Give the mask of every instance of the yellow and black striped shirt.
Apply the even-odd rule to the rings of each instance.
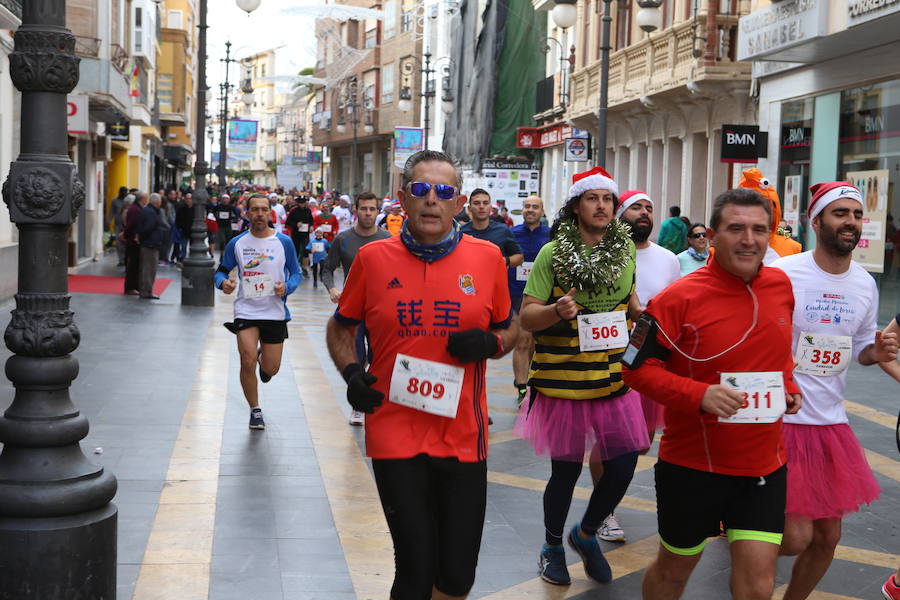
[[[579,345],[577,319],[559,322],[534,334],[536,347],[531,366],[529,384],[548,396],[579,400],[602,399],[622,394],[630,390],[623,381],[621,361],[625,348],[603,351],[581,352]],[[632,245],[632,260],[614,284],[604,289],[578,291],[574,298],[579,308],[579,315],[601,312],[626,311],[635,286],[635,251]],[[551,261],[555,241],[544,246],[536,259],[524,293],[553,304],[566,293],[553,275]],[[633,323],[625,316],[630,330]]]

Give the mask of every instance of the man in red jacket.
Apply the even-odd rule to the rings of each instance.
[[[745,600],[770,598],[774,589],[775,567],[784,528],[786,485],[786,457],[782,434],[782,413],[795,413],[800,407],[799,389],[792,379],[791,333],[794,302],[790,281],[782,271],[763,266],[771,225],[771,207],[763,197],[751,190],[735,189],[721,194],[714,203],[710,231],[716,247],[715,260],[660,292],[647,306],[624,358],[626,384],[664,404],[666,424],[655,469],[660,545],[657,560],[647,569],[643,583],[644,600],[679,599],[708,539],[717,535],[723,522],[732,549],[732,597]]]

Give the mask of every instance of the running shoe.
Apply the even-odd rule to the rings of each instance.
[[[265,428],[265,424],[262,411],[260,408],[255,408],[251,410],[249,425],[249,429],[264,430]]]
[[[570,531],[568,538],[569,545],[581,556],[586,574],[592,579],[600,583],[609,583],[612,579],[611,567],[603,555],[596,537],[584,538],[579,534],[580,526],[579,522]]]
[[[890,575],[882,588],[882,593],[885,600],[900,600],[900,585],[898,585],[895,575]]]
[[[352,425],[361,425],[366,422],[366,419],[360,411],[356,410],[350,410],[350,419],[349,423]]]
[[[612,513],[604,521],[598,531],[598,537],[604,541],[625,543],[626,539],[625,533]]]
[[[544,544],[541,550],[538,563],[540,576],[546,582],[557,585],[569,585],[571,581],[566,564],[564,546],[551,546]]]

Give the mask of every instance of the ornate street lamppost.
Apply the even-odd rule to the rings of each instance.
[[[601,56],[599,98],[597,113],[598,123],[598,134],[596,144],[596,163],[600,166],[605,167],[608,123],[608,84],[611,44],[611,8],[612,0],[603,0],[604,12],[601,21]],[[659,9],[663,0],[637,0],[640,8],[636,17],[636,22],[643,31],[650,33],[661,26],[661,15]],[[552,16],[558,27],[565,29],[574,25],[577,19],[576,0],[556,0],[556,4],[553,9]]]
[[[207,88],[206,66],[207,8],[207,0],[200,0],[199,8],[198,43],[198,84],[197,95],[198,117],[196,127],[196,142],[195,183],[193,197],[194,214],[191,229],[191,238],[188,255],[184,261],[182,272],[182,305],[213,307],[214,303],[213,268],[214,262],[207,252],[206,239],[206,207],[208,200],[206,177],[208,170],[208,164],[205,160],[205,143]],[[212,135],[209,142],[212,146]]]
[[[22,24],[16,32],[9,70],[14,86],[21,91],[21,153],[11,166],[2,194],[19,232],[18,289],[15,308],[5,334],[6,346],[15,354],[6,362],[6,374],[15,387],[15,398],[0,420],[0,563],[0,597],[21,600],[60,600],[74,598],[115,598],[117,508],[111,501],[118,485],[112,474],[87,460],[78,443],[88,434],[88,421],[73,404],[68,391],[78,372],[78,361],[70,354],[79,346],[80,335],[70,310],[67,280],[67,233],[84,201],[85,190],[68,155],[66,97],[79,80],[79,60],[75,55],[75,38],[67,28],[65,0],[24,1]]]
[[[351,150],[350,179],[350,193],[352,197],[359,191],[357,181],[358,143],[358,128],[360,124],[364,124],[364,133],[369,134],[375,131],[372,118],[372,112],[374,108],[374,86],[371,85],[362,90],[356,78],[352,77],[343,84],[342,90],[337,101],[338,109],[338,122],[336,126],[337,133],[344,134],[347,130],[345,115],[349,118],[353,134]],[[360,107],[366,111],[365,122],[360,120],[359,111]]]
[[[450,82],[451,68],[456,65],[450,57],[443,57],[436,60],[432,63],[430,50],[426,49],[424,56],[424,63],[419,63],[422,76],[421,91],[419,95],[424,99],[424,117],[423,122],[424,148],[428,149],[430,123],[430,112],[431,102],[435,95],[435,85],[431,75],[437,73],[437,64],[443,61],[448,61],[440,69],[442,76],[442,111],[446,114],[452,113],[454,99]],[[402,65],[404,84],[399,94],[398,109],[404,112],[409,112],[412,108],[411,76],[414,69],[412,62],[420,62],[416,56],[410,56],[405,59]]]

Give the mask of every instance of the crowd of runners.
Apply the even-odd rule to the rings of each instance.
[[[621,190],[611,174],[599,167],[574,176],[567,198],[550,226],[538,196],[523,201],[522,223],[513,227],[485,189],[463,196],[461,174],[451,156],[424,150],[407,160],[396,199],[380,200],[371,193],[326,200],[313,212],[306,197],[292,198],[283,219],[274,211],[279,199],[260,193],[243,195],[248,226],[224,245],[215,285],[226,294],[237,293],[233,320],[225,326],[236,335],[251,429],[265,428],[256,387],[278,373],[290,313],[286,301],[308,269],[337,307],[327,326],[328,351],[346,383],[352,425],[364,425],[366,448],[394,545],[396,567],[392,599],[465,598],[474,583],[486,506],[489,415],[485,379],[487,361],[511,353],[520,408],[514,432],[550,461],[551,472],[543,497],[545,540],[535,540],[540,575],[548,584],[570,585],[565,544],[579,556],[590,579],[604,585],[614,577],[598,540],[625,541],[626,533],[613,515],[632,479],[639,457],[662,430],[655,470],[659,539],[658,555],[643,576],[644,599],[679,599],[710,537],[726,536],[730,547],[732,596],[742,600],[772,598],[778,556],[797,556],[784,599],[807,599],[830,566],[841,537],[842,518],[879,499],[879,486],[848,420],[844,400],[849,365],[877,365],[900,383],[897,318],[880,331],[877,327],[878,291],[873,278],[850,257],[860,238],[866,210],[859,190],[846,181],[813,184],[808,214],[816,246],[807,252],[783,234],[779,197],[756,169],[745,172],[739,186],[716,197],[708,223],[691,223],[672,210],[652,243],[654,199],[640,190]],[[586,462],[595,485],[583,514],[567,532],[565,526],[575,486]],[[891,575],[883,586],[884,599],[900,600],[899,580]],[[346,279],[340,287],[333,276],[340,266]]]

